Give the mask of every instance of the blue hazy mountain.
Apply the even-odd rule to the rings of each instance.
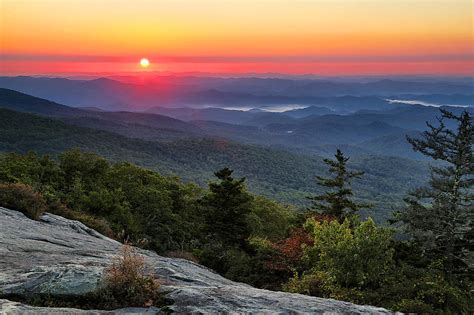
[[[319,115],[321,108],[307,108],[278,113],[258,110],[250,111],[229,110],[217,108],[198,109],[194,108],[168,108],[158,111],[175,117],[149,113],[127,112],[128,111],[111,112],[74,108],[7,89],[0,89],[0,106],[12,110],[59,118],[67,124],[103,130],[134,138],[146,140],[167,141],[182,139],[209,137],[226,139],[243,143],[274,147],[311,154],[326,155],[337,146],[346,148],[355,155],[371,154],[390,155],[405,157],[415,157],[405,139],[405,134],[423,130],[427,121],[435,121],[439,113],[439,108],[415,105],[392,105],[393,109],[382,111],[363,110],[350,114],[335,114]],[[464,108],[448,107],[455,112],[460,112]],[[391,147],[398,147],[400,150],[386,150]]]
[[[387,79],[364,82],[331,81],[318,79],[237,78],[160,76],[145,82],[133,81],[120,81],[108,78],[101,78],[89,80],[75,80],[64,78],[22,77],[0,77],[0,87],[12,89],[67,105],[78,107],[96,107],[109,110],[143,110],[155,107],[202,107],[249,106],[259,108],[265,108],[270,106],[294,104],[323,107],[344,113],[348,113],[363,109],[382,110],[394,108],[386,99],[408,94],[432,99],[430,101],[442,102],[446,100],[446,95],[458,95],[458,99],[472,97],[474,85],[468,81],[445,80],[443,81],[418,81]]]

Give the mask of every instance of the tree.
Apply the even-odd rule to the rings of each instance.
[[[474,178],[474,168],[473,147],[474,131],[470,114],[465,110],[458,116],[448,111],[441,109],[442,117],[438,119],[440,125],[436,126],[427,123],[429,130],[424,132],[422,138],[407,138],[414,150],[441,162],[431,168],[431,176],[428,187],[420,188],[411,193],[406,199],[407,207],[402,211],[398,213],[398,219],[403,222],[416,241],[420,243],[425,252],[430,256],[444,259],[446,270],[449,276],[454,273],[467,273],[470,264],[468,254],[470,250],[472,254],[473,240],[472,236],[474,216],[474,196],[473,192]],[[445,120],[454,121],[457,125],[454,131],[446,127]]]
[[[259,237],[274,241],[282,239],[286,237],[291,226],[296,220],[296,209],[290,206],[285,206],[261,196],[256,196],[253,200],[250,212],[247,216],[247,224],[250,230],[251,237]]]
[[[347,219],[342,223],[335,221],[327,221],[319,222],[311,218],[305,224],[305,228],[310,234],[314,240],[313,245],[305,249],[305,258],[314,268],[328,273],[333,276],[337,283],[345,287],[369,287],[367,286],[378,287],[385,274],[390,272],[393,261],[392,237],[393,233],[390,229],[377,227],[371,218],[351,228],[351,224]]]
[[[109,171],[110,165],[105,158],[99,156],[93,153],[83,152],[77,149],[73,149],[62,153],[59,157],[59,166],[64,177],[65,183],[65,189],[72,189],[76,185],[78,180],[87,190],[92,190],[103,185],[107,172]]]
[[[307,269],[301,274],[295,273],[294,277],[284,286],[287,291],[325,297],[362,302],[359,298],[366,292],[379,290],[384,284],[386,277],[392,273],[394,265],[392,239],[393,232],[389,229],[376,226],[372,219],[354,225],[346,218],[342,224],[336,220],[319,222],[313,218],[309,218],[304,226],[313,242],[303,248],[303,259]]]
[[[214,173],[219,181],[210,183],[209,186],[209,193],[202,198],[202,203],[206,209],[206,219],[208,228],[210,233],[216,236],[226,245],[234,245],[241,246],[250,235],[250,230],[247,223],[247,216],[250,212],[253,198],[246,190],[245,185],[245,178],[235,179],[231,176],[233,171],[226,167]]]
[[[338,149],[335,155],[336,160],[324,159],[324,161],[329,167],[329,172],[335,176],[331,178],[316,177],[320,186],[331,189],[323,194],[309,197],[308,197],[312,202],[310,209],[323,214],[334,216],[341,222],[349,215],[355,213],[363,207],[368,207],[368,205],[356,203],[349,198],[353,195],[353,193],[350,186],[352,179],[361,177],[365,172],[352,172],[347,169],[347,163],[349,158],[344,156],[341,150]]]

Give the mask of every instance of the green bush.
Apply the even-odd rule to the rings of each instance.
[[[323,297],[330,297],[334,289],[334,282],[328,274],[324,272],[319,271],[301,276],[296,273],[283,287],[284,290],[288,292],[299,293],[308,295],[312,296]]]
[[[393,264],[392,231],[386,228],[377,227],[371,218],[361,223],[355,223],[356,227],[351,227],[351,223],[346,219],[342,224],[335,220],[319,222],[311,218],[306,222],[305,227],[314,240],[313,246],[308,246],[305,250],[304,258],[310,266],[316,270],[324,271],[334,278],[337,283],[344,287],[356,287],[360,288],[373,287],[378,287],[386,274],[390,273]]]
[[[47,207],[46,202],[41,194],[37,192],[35,192],[31,186],[23,184],[11,183],[6,184],[0,184],[0,205],[10,209],[19,211],[23,213],[28,217],[37,221],[41,215],[45,212]]]
[[[296,214],[297,213],[296,209],[289,206],[284,206],[276,202],[260,196],[256,196],[253,201],[250,212],[247,216],[247,224],[249,227],[251,236],[256,237],[260,237],[275,241],[284,238],[287,234],[292,224],[295,220]]]
[[[400,251],[401,247],[395,247],[391,229],[376,226],[372,220],[359,223],[355,222],[351,223],[347,220],[343,223],[336,221],[320,222],[310,218],[304,226],[315,242],[305,247],[303,259],[306,264],[306,270],[296,274],[283,286],[286,291],[352,302],[358,304],[367,304],[381,306],[392,310],[413,313],[429,313],[468,314],[473,304],[465,287],[446,276],[442,262],[427,262],[417,258],[416,248],[410,248],[412,262],[400,259],[401,257],[393,255],[396,248]]]
[[[396,310],[401,311],[405,313],[418,314],[431,314],[433,313],[433,309],[430,305],[425,303],[425,302],[415,299],[402,299],[402,300],[395,304],[394,303],[393,309]]]

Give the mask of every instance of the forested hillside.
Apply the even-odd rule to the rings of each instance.
[[[184,313],[213,314],[392,314],[474,315],[474,103],[473,0],[107,0],[0,0],[0,257],[0,314],[27,312],[87,314]]]
[[[234,142],[223,137],[207,138],[199,136],[204,126],[189,124],[169,117],[125,112],[109,113],[82,111],[65,115],[54,115],[56,105],[49,102],[42,105],[53,106],[52,113],[39,113],[53,118],[0,108],[0,190],[0,206],[24,212],[31,219],[39,219],[44,210],[77,220],[111,237],[153,250],[161,254],[196,261],[231,279],[267,289],[280,290],[385,307],[392,310],[420,313],[467,313],[472,307],[472,225],[474,212],[472,200],[472,157],[473,127],[469,111],[454,113],[443,110],[440,126],[429,125],[428,132],[410,133],[405,144],[432,161],[432,169],[427,163],[394,156],[359,154],[351,159],[338,149],[331,159],[267,147]],[[300,142],[323,126],[309,123],[300,125]],[[174,139],[165,133],[160,140],[160,127],[169,123],[172,131],[194,136]],[[26,99],[8,107],[36,113],[44,108],[36,108]],[[367,123],[363,118],[356,126],[392,129],[387,123]],[[328,124],[339,123],[351,118],[336,116],[325,117]],[[374,142],[386,151],[390,142],[382,138]],[[139,136],[146,128],[150,128],[148,136]],[[307,121],[320,121],[314,116]]]
[[[128,163],[111,163],[99,156],[74,150],[61,153],[57,160],[31,153],[24,155],[12,153],[0,155],[0,205],[23,212],[32,219],[38,219],[45,210],[82,222],[111,237],[130,242],[168,256],[194,260],[211,268],[228,278],[268,289],[274,289],[385,307],[395,311],[422,313],[468,313],[474,304],[469,292],[472,288],[472,257],[465,253],[471,248],[473,211],[469,193],[472,188],[472,129],[467,112],[460,122],[460,130],[434,142],[436,135],[425,134],[425,140],[409,139],[413,146],[427,154],[439,155],[450,166],[435,169],[431,173],[437,181],[409,196],[406,206],[400,206],[394,219],[415,237],[406,242],[395,237],[395,229],[375,225],[373,219],[361,220],[358,214],[366,205],[357,200],[358,193],[352,190],[351,182],[365,177],[364,172],[351,170],[348,159],[339,149],[334,159],[325,159],[321,165],[329,168],[329,175],[316,178],[322,192],[311,196],[311,207],[303,212],[248,192],[245,179],[236,177],[230,168],[222,168],[214,172],[215,177],[206,190]],[[452,195],[451,176],[456,176],[462,184],[454,198],[444,199],[444,195]],[[26,118],[34,127],[35,116],[14,113],[10,117],[15,124]],[[131,303],[130,295],[118,295],[121,305]],[[54,305],[70,305],[68,300],[55,297]],[[40,119],[35,123],[43,128],[54,120]],[[446,215],[442,217],[428,217],[432,211]],[[50,305],[51,301],[36,300],[37,305]],[[455,144],[447,154],[443,145]],[[452,248],[445,244],[458,244]]]
[[[170,115],[176,118],[156,114],[133,112],[113,112],[95,111],[73,108],[7,89],[0,89],[0,107],[23,112],[58,118],[69,124],[108,131],[128,137],[151,141],[173,141],[178,139],[221,138],[241,143],[251,144],[324,157],[331,156],[337,148],[342,148],[353,156],[373,155],[392,156],[414,159],[423,159],[422,155],[414,153],[405,139],[405,135],[420,132],[424,127],[426,122],[435,123],[440,112],[437,108],[418,105],[394,105],[386,110],[363,110],[347,115],[335,114],[317,115],[309,108],[278,113],[274,112],[230,110],[219,108],[198,109],[194,108],[161,108],[160,113]],[[464,109],[457,107],[445,107],[454,113],[458,114]],[[473,109],[466,108],[471,114]],[[300,116],[293,117],[298,111]],[[362,100],[359,106],[364,106]]]
[[[5,152],[22,152],[33,151],[55,155],[68,149],[75,148],[97,153],[113,161],[130,161],[165,174],[176,174],[186,181],[193,181],[204,186],[212,176],[214,170],[227,166],[232,167],[238,176],[247,176],[251,190],[280,201],[300,205],[306,205],[306,195],[318,191],[319,187],[315,183],[315,176],[324,172],[322,158],[295,154],[285,151],[240,144],[224,140],[202,139],[192,139],[167,142],[153,142],[129,138],[115,134],[94,129],[72,126],[57,120],[0,109],[0,149]],[[395,206],[401,203],[404,195],[409,189],[424,183],[426,179],[427,163],[393,157],[371,156],[364,156],[351,159],[351,164],[354,168],[366,171],[366,178],[353,184],[360,198],[374,205],[368,213],[378,220],[386,219]]]

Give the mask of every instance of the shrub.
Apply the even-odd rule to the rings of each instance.
[[[71,210],[63,204],[57,201],[50,204],[48,208],[48,212],[64,217],[68,219],[80,221],[80,222],[106,236],[112,238],[116,238],[115,234],[110,227],[109,223],[106,219],[97,217],[84,212],[76,211]]]
[[[346,219],[342,224],[335,220],[328,222],[318,222],[310,218],[304,226],[314,240],[314,244],[305,248],[305,254],[303,258],[314,269],[326,272],[332,276],[338,284],[344,287],[370,288],[377,288],[383,281],[384,277],[392,271],[393,262],[392,233],[390,229],[379,227],[370,219],[351,228],[351,223]]]
[[[273,241],[280,240],[286,236],[291,225],[295,221],[296,211],[290,207],[281,205],[276,202],[257,195],[253,200],[250,212],[247,217],[247,224],[250,230],[250,234],[254,237],[266,238]]]
[[[304,264],[302,260],[304,253],[304,248],[313,246],[314,241],[309,233],[302,228],[297,228],[292,230],[288,238],[272,244],[273,249],[275,253],[267,263],[267,265],[270,269],[290,272],[290,276],[293,270],[302,270]]]
[[[428,314],[433,313],[433,309],[430,305],[423,302],[424,301],[417,300],[407,299],[403,299],[393,306],[393,309],[407,313],[416,314]]]
[[[316,273],[304,275],[300,277],[296,272],[293,277],[283,286],[284,290],[288,292],[304,294],[312,296],[323,297],[330,297],[333,290],[334,290],[333,285],[334,287],[333,281],[329,275],[324,272],[314,272]]]
[[[6,184],[0,184],[0,205],[11,209],[19,211],[23,213],[28,217],[37,221],[41,215],[46,211],[46,202],[43,197],[40,193],[34,191],[32,187],[28,185],[15,183],[10,183]]]
[[[97,292],[97,295],[105,305],[104,307],[109,309],[124,307],[146,307],[154,305],[158,305],[161,301],[161,296],[158,291],[159,287],[159,283],[157,279],[148,272],[148,268],[144,261],[144,257],[136,253],[134,249],[128,245],[124,245],[121,249],[120,255],[114,259],[112,263],[105,271],[100,287]]]

